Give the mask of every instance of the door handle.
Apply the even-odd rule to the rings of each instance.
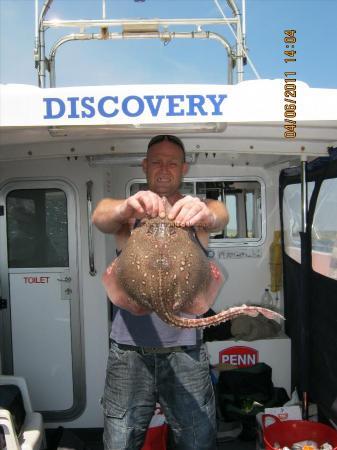
[[[89,273],[91,276],[95,276],[97,272],[96,272],[94,256],[93,234],[92,225],[92,189],[93,183],[90,179],[86,184],[87,190],[87,204],[88,226],[88,236],[89,258],[89,269],[90,267]]]
[[[57,281],[64,282],[70,282],[71,281],[71,277],[66,277],[63,279],[57,279]]]

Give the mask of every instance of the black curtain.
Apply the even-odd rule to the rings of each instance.
[[[329,278],[313,271],[311,261],[311,229],[320,188],[324,180],[331,178],[337,178],[337,149],[332,149],[329,157],[318,159],[308,164],[307,177],[308,181],[314,182],[314,189],[310,201],[307,219],[307,233],[300,233],[301,241],[301,264],[297,262],[285,254],[283,241],[284,292],[285,310],[285,329],[292,342],[292,386],[298,388],[300,394],[305,391],[309,393],[309,401],[318,404],[320,411],[325,417],[337,420],[337,280]],[[280,190],[281,220],[282,232],[284,228],[282,209],[284,190],[289,184],[301,184],[300,167],[283,170],[280,175]]]

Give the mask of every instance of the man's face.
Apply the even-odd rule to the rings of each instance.
[[[169,197],[174,195],[178,192],[183,176],[187,173],[188,165],[183,162],[183,153],[181,148],[173,142],[164,139],[162,142],[157,143],[150,147],[147,158],[143,162],[143,169],[146,175],[149,189],[161,196]]]

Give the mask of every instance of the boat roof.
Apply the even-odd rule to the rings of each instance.
[[[318,156],[326,154],[328,148],[337,145],[337,89],[324,89],[312,88],[302,81],[293,82],[278,79],[244,81],[234,85],[177,84],[125,85],[40,88],[35,86],[10,84],[0,85],[1,104],[0,109],[0,160],[12,159],[13,148],[33,144],[38,147],[50,142],[49,152],[60,157],[63,153],[56,149],[73,142],[90,143],[88,150],[82,145],[83,154],[93,153],[93,142],[97,143],[95,153],[100,154],[107,153],[106,144],[114,144],[117,153],[139,152],[139,145],[135,145],[135,139],[146,139],[155,134],[165,133],[176,134],[183,137],[188,152],[206,151],[235,154],[239,153]],[[296,138],[287,140],[284,135],[284,124],[295,120]],[[295,114],[287,113],[285,118],[285,105],[294,105]],[[50,149],[55,145],[54,154]]]

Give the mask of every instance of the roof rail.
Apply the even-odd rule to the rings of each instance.
[[[241,15],[233,0],[226,0],[233,13],[233,17],[211,18],[171,19],[106,19],[105,0],[102,0],[102,19],[86,20],[46,20],[46,16],[54,0],[45,0],[38,18],[38,0],[35,0],[36,16],[35,63],[38,73],[38,87],[46,88],[47,70],[49,74],[49,87],[56,87],[56,76],[55,63],[57,51],[61,45],[73,41],[96,40],[158,39],[166,43],[174,39],[206,39],[215,40],[221,43],[227,52],[227,84],[233,84],[233,73],[236,69],[236,82],[243,81],[243,67],[246,53],[241,21]],[[79,28],[79,32],[64,35],[53,44],[47,58],[45,44],[45,34],[48,28]],[[202,26],[221,25],[229,26],[234,25],[236,42],[233,46],[220,34],[212,31],[203,31]],[[191,31],[176,31],[180,26],[191,27]],[[87,28],[97,28],[96,32],[86,33]],[[110,31],[117,28],[123,31]]]

